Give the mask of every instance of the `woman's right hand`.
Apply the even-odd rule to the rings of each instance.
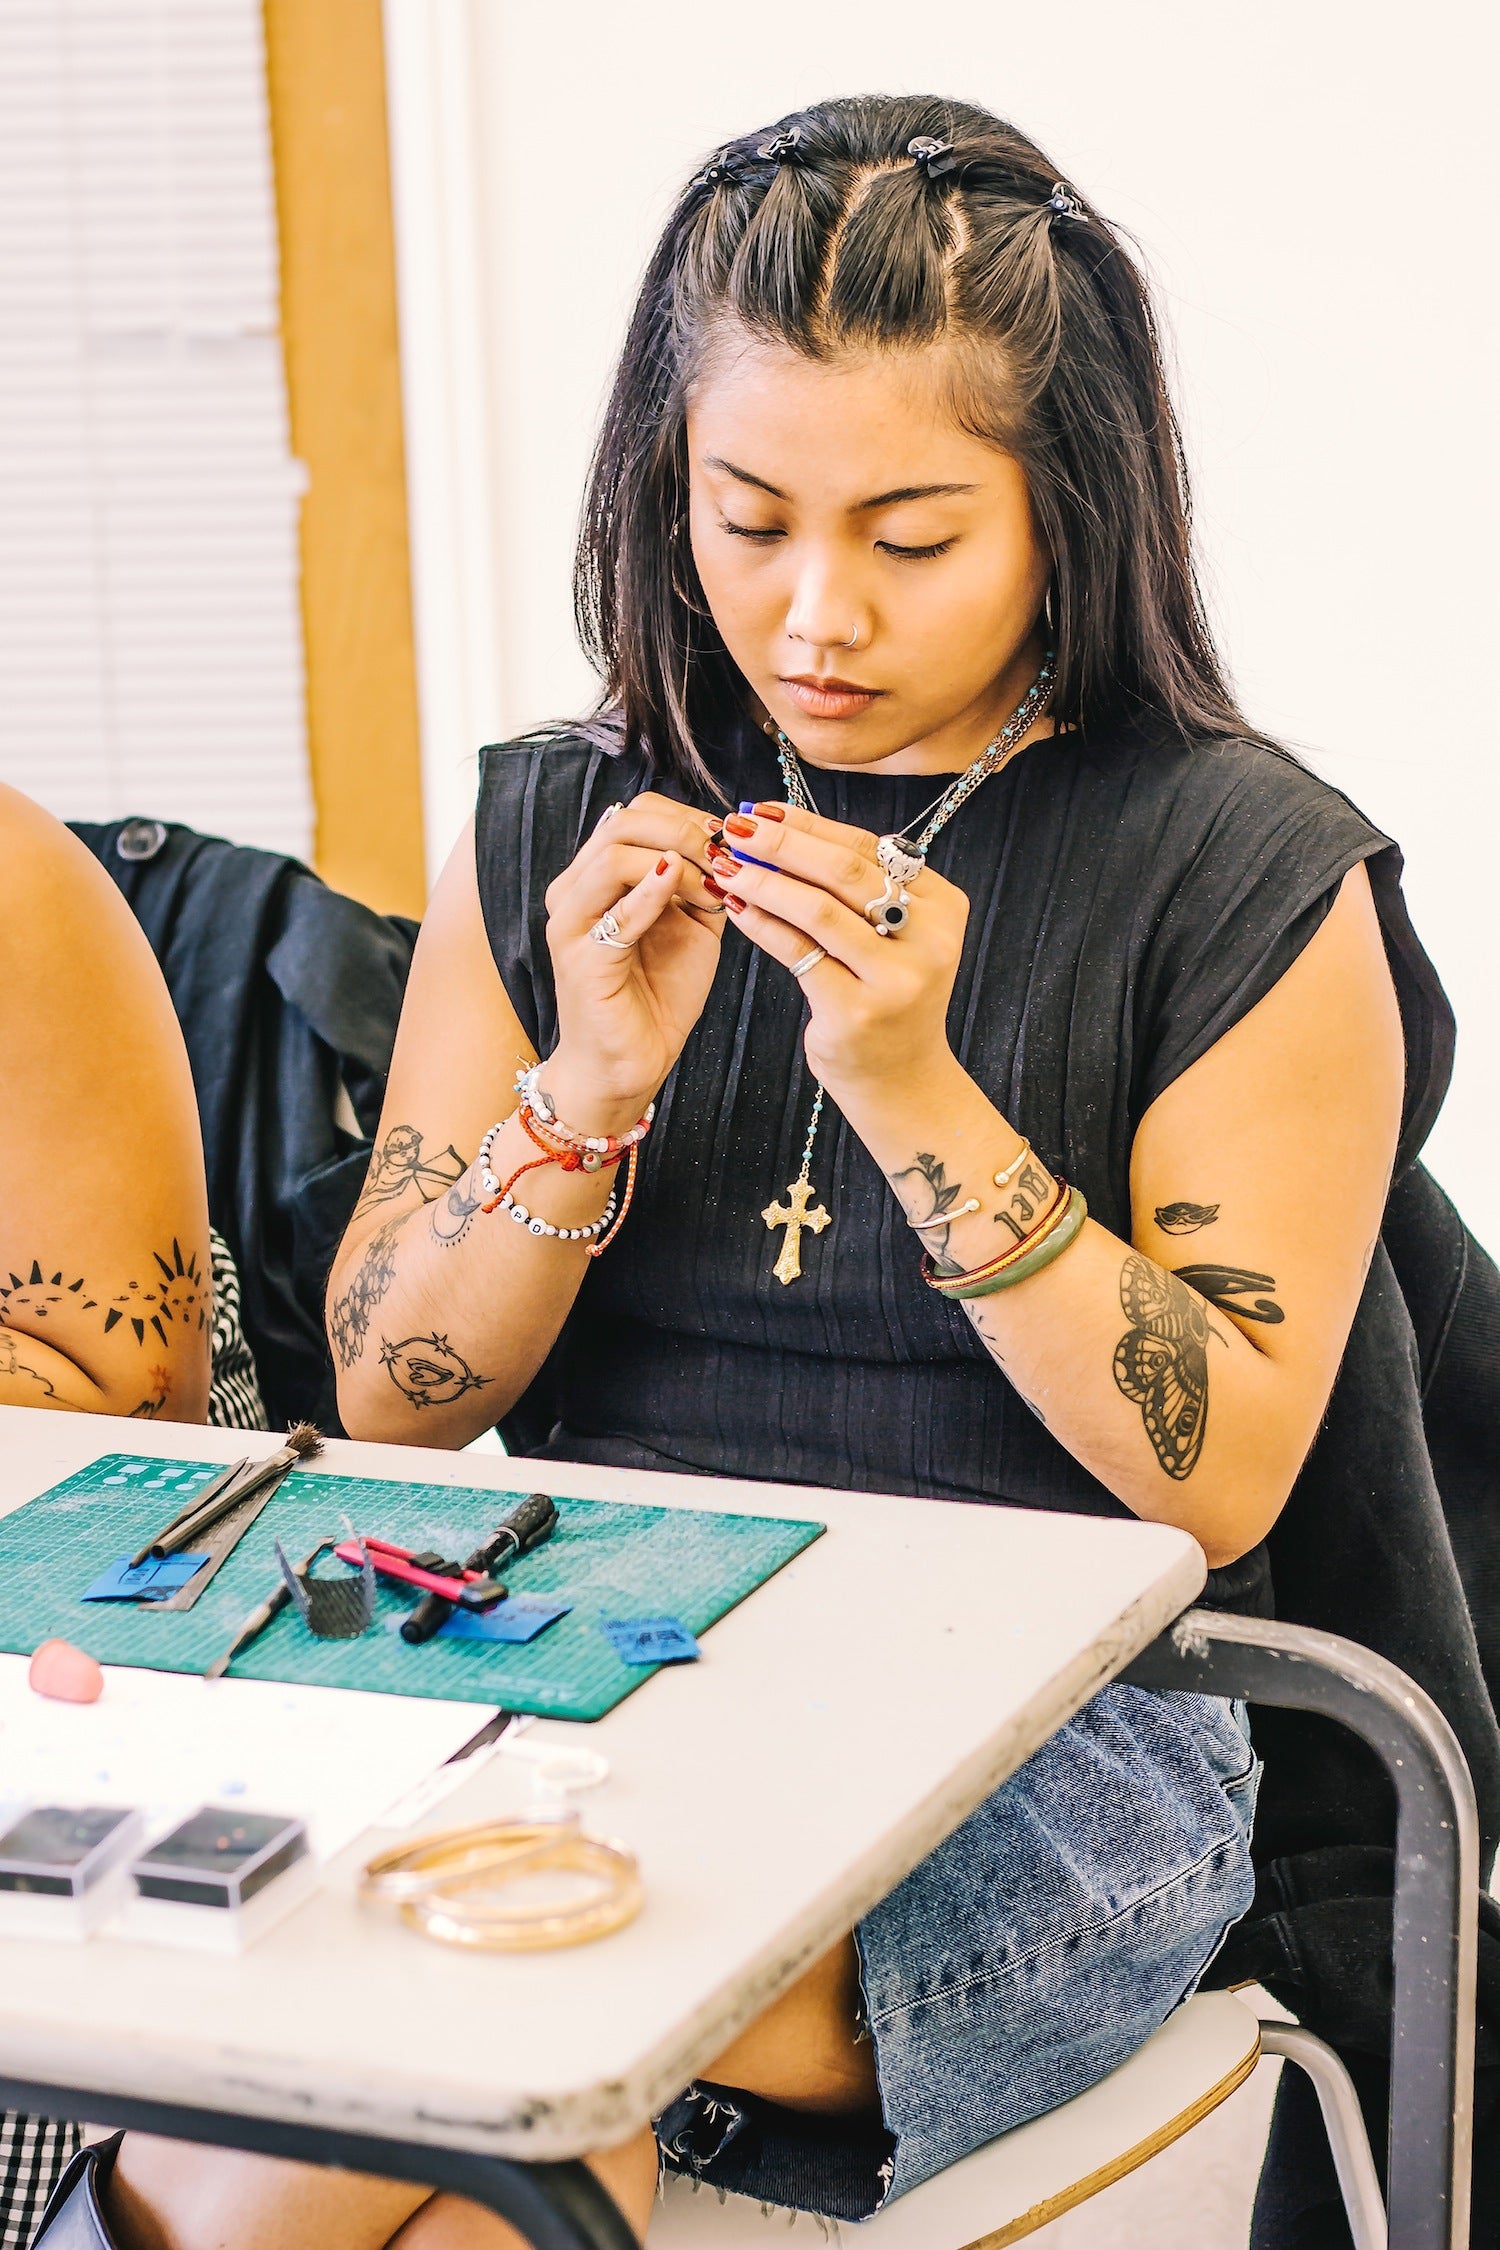
[[[707,875],[708,841],[719,820],[649,791],[623,807],[609,808],[575,858],[547,888],[548,944],[553,964],[559,1023],[558,1048],[547,1064],[546,1084],[561,1113],[580,1130],[619,1131],[639,1117],[669,1073],[705,1004],[715,972],[724,923],[721,894]],[[612,912],[623,938],[634,941],[624,950],[594,940],[589,932],[605,913]]]

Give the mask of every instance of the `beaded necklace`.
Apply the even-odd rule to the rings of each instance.
[[[935,837],[974,792],[1013,757],[1050,702],[1055,678],[1054,652],[1048,651],[1036,678],[1003,728],[956,779],[903,830],[879,842],[918,867],[904,877],[908,882],[920,868]],[[817,1203],[810,1177],[813,1150],[825,1101],[825,1088],[818,1082],[798,1175],[785,1191],[787,1201],[773,1200],[761,1214],[768,1229],[785,1228],[785,1235],[772,1272],[784,1286],[801,1276],[800,1245],[803,1232],[819,1234],[832,1223],[832,1213]],[[775,735],[779,763],[788,803],[816,815],[817,809],[795,747],[779,728]]]

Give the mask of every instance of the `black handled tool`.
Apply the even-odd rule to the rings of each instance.
[[[497,1570],[547,1541],[560,1518],[554,1499],[545,1493],[533,1493],[516,1505],[461,1567],[493,1577]],[[401,1625],[401,1637],[409,1643],[419,1644],[434,1636],[458,1606],[448,1597],[428,1592]]]

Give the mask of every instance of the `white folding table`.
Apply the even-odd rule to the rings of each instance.
[[[657,1674],[603,1720],[585,1727],[538,1721],[532,1738],[584,1743],[609,1759],[609,1780],[585,1800],[587,1828],[620,1839],[639,1856],[646,1903],[637,1921],[602,1942],[524,1957],[446,1949],[355,1900],[357,1870],[392,1834],[374,1830],[327,1864],[317,1893],[238,1960],[98,1939],[79,1945],[0,1942],[0,2103],[425,2181],[500,2209],[542,2250],[622,2250],[632,2238],[578,2156],[636,2131],[1085,1702],[1179,1618],[1204,1583],[1203,1554],[1187,1535],[1153,1524],[337,1442],[312,1466],[372,1476],[674,1506],[819,1518],[828,1532],[705,1635],[701,1662]],[[0,1514],[109,1451],[225,1461],[276,1441],[158,1423],[0,1408]],[[518,1810],[522,1783],[511,1762],[496,1758],[442,1805],[441,1826]]]

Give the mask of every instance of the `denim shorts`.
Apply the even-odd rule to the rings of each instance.
[[[1248,1909],[1254,1892],[1249,1840],[1259,1774],[1242,1707],[1217,1699],[1111,1685],[1098,1693],[857,1927],[866,2021],[875,2046],[881,2117],[855,2121],[806,2117],[731,2088],[692,2086],[657,2122],[664,2161],[729,2190],[842,2219],[859,2220],[999,2135],[1087,2090],[1131,2055],[1194,1989],[1231,1923]]]

